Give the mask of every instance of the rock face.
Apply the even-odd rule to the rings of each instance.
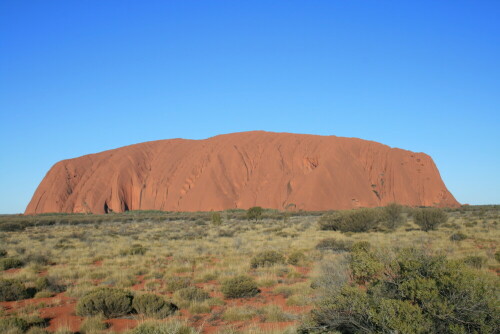
[[[138,144],[58,162],[51,169],[40,184],[26,210],[26,214],[54,212],[80,213],[84,212],[103,213],[133,210],[203,211],[237,208],[246,209],[253,206],[282,209],[324,210],[382,206],[392,202],[413,206],[428,206],[451,207],[460,205],[445,186],[433,161],[428,155],[385,146],[379,143],[352,138],[255,131],[222,135],[203,140],[170,139]]]

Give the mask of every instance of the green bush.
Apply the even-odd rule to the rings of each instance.
[[[351,272],[352,279],[360,284],[364,284],[377,278],[382,271],[384,267],[377,257],[367,248],[365,243],[356,243],[351,254],[350,262]]]
[[[166,283],[166,287],[168,291],[173,292],[190,286],[191,282],[191,279],[187,277],[182,277],[175,276],[167,278]]]
[[[355,209],[357,210],[343,211],[339,211],[321,216],[319,224],[321,230],[331,230],[343,232],[366,232],[377,227],[382,217],[379,209]]]
[[[225,297],[230,299],[252,297],[256,295],[260,292],[254,279],[248,276],[238,276],[224,281],[221,287],[221,290]]]
[[[435,230],[440,225],[446,222],[448,219],[447,213],[438,208],[424,208],[420,209],[416,209],[413,213],[414,220],[417,225],[423,230],[427,232],[431,230]]]
[[[216,226],[220,226],[222,224],[222,220],[221,215],[219,212],[213,212],[211,215],[211,220],[212,224]]]
[[[371,250],[371,246],[370,242],[366,241],[358,241],[353,244],[351,248],[352,251],[363,251],[368,252]]]
[[[175,305],[167,301],[162,297],[154,294],[142,294],[134,297],[132,304],[133,308],[137,313],[142,314],[148,317],[161,318],[167,317],[175,312],[179,308]]]
[[[0,259],[0,270],[7,270],[13,268],[17,268],[22,267],[24,263],[20,260],[16,258],[4,258]]]
[[[271,251],[273,250],[269,251],[263,251],[256,254],[251,260],[251,267],[254,268],[260,267],[271,266],[277,264],[281,264],[285,263],[285,259],[283,255],[276,251]]]
[[[28,329],[29,325],[27,321],[21,318],[15,317],[10,317],[8,318],[0,318],[0,333],[7,333],[10,331],[17,330],[23,332],[24,332]]]
[[[298,265],[303,261],[304,261],[306,257],[304,253],[300,251],[293,251],[288,257],[288,258],[287,262],[292,265]]]
[[[301,327],[301,333],[316,333],[317,328],[321,328],[323,332],[358,333],[493,333],[497,331],[500,321],[498,306],[496,280],[466,267],[459,261],[450,261],[442,256],[431,256],[415,249],[403,249],[392,259],[385,258],[387,265],[382,269],[383,273],[360,285],[346,284],[341,289],[331,285],[327,286],[310,317]]]
[[[487,260],[485,257],[479,256],[468,256],[462,260],[465,264],[473,268],[480,269],[486,264]]]
[[[101,314],[107,318],[111,318],[129,314],[132,310],[132,301],[133,297],[131,293],[124,290],[108,288],[99,288],[92,291],[82,297],[78,302],[76,306],[76,313],[80,316],[93,316]]]
[[[383,212],[385,224],[389,229],[395,229],[400,226],[404,223],[404,220],[402,215],[403,211],[403,206],[400,205],[396,203],[391,203],[384,207]]]
[[[191,286],[191,287],[184,288],[180,290],[178,290],[178,296],[184,300],[193,301],[203,301],[210,298],[210,295],[204,290],[200,288],[195,286]]]
[[[459,232],[452,234],[449,239],[452,241],[461,241],[466,239],[469,237],[466,234]]]
[[[316,246],[316,249],[321,250],[330,250],[336,252],[349,252],[351,249],[352,245],[352,241],[343,239],[330,238],[326,238],[321,240],[320,240]]]
[[[35,289],[38,291],[48,291],[56,293],[59,293],[65,291],[65,286],[59,283],[59,282],[56,278],[48,276],[43,276],[45,277],[40,277],[35,280],[34,285]]]
[[[24,285],[20,282],[16,280],[6,279],[0,279],[0,301],[13,301],[25,299],[29,297],[26,289]]]
[[[494,256],[497,262],[500,262],[500,251],[496,251]]]
[[[257,206],[256,206],[248,209],[246,215],[248,220],[253,220],[258,221],[262,216],[263,210],[261,207]]]
[[[123,250],[119,253],[123,256],[130,255],[143,255],[147,252],[147,248],[144,247],[140,244],[133,244],[129,249]]]
[[[7,255],[7,251],[3,249],[0,249],[0,258],[3,257],[5,257]]]

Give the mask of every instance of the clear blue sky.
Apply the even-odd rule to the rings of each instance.
[[[2,0],[0,6],[0,213],[23,212],[38,184],[52,165],[57,161],[139,142],[180,137],[198,139],[224,133],[257,130],[357,137],[432,155],[447,186],[460,202],[473,204],[500,203],[500,1],[461,0],[437,1],[359,1],[355,0],[301,1],[110,1],[30,1]]]

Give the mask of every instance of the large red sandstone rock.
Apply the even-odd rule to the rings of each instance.
[[[428,155],[390,147],[374,142],[353,138],[266,132],[256,131],[222,135],[203,140],[170,139],[138,144],[58,162],[54,165],[40,184],[26,210],[27,214],[54,212],[86,212],[101,213],[131,210],[204,211],[260,206],[264,208],[318,210],[341,209],[382,206],[392,202],[413,206],[427,206],[452,207],[460,205],[445,186],[435,165]]]

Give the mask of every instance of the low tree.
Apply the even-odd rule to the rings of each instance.
[[[400,226],[401,226],[404,221],[402,214],[403,210],[402,206],[396,203],[391,203],[384,207],[384,217],[386,226],[390,229],[395,229]]]
[[[435,230],[440,225],[446,222],[448,218],[447,214],[442,210],[438,208],[423,208],[421,209],[416,209],[413,214],[414,220],[417,225],[423,230],[427,232],[431,230]]]
[[[260,219],[261,219],[263,211],[262,207],[256,206],[248,209],[246,214],[248,220],[253,220],[257,221]]]

